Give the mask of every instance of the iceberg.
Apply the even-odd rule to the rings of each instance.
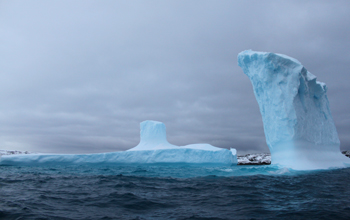
[[[169,143],[166,138],[166,129],[163,123],[155,121],[145,121],[141,123],[141,139],[139,144],[135,147],[125,151],[107,153],[87,154],[34,154],[12,155],[3,155],[0,159],[0,165],[31,165],[50,164],[55,165],[78,164],[146,164],[169,163],[204,164],[210,164],[233,165],[237,165],[237,159],[236,150],[234,149],[227,150],[227,149],[218,148],[208,144],[193,144],[180,147]]]
[[[340,143],[334,122],[330,111],[328,98],[326,94],[327,90],[326,84],[321,82],[316,81],[316,77],[312,74],[297,60],[286,55],[264,52],[257,52],[250,50],[242,51],[238,56],[238,64],[249,78],[252,84],[255,96],[259,106],[263,122],[266,141],[270,151],[272,159],[272,164],[278,164],[282,166],[300,170],[325,169],[333,167],[341,167],[348,166],[350,161],[341,154],[340,149]]]
[[[140,143],[135,147],[128,150],[129,151],[151,150],[168,149],[185,149],[204,150],[212,152],[215,151],[223,151],[225,152],[229,150],[226,149],[215,147],[209,144],[194,144],[183,146],[178,146],[170,144],[167,140],[166,135],[166,128],[164,123],[156,121],[147,120],[140,124]],[[231,147],[231,153],[236,154],[236,150]]]

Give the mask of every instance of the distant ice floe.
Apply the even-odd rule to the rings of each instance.
[[[32,152],[27,151],[11,150],[0,150],[0,156],[5,155],[11,155],[26,154],[35,154]]]

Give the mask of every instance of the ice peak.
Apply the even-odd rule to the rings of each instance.
[[[148,120],[147,120],[140,123],[140,139],[141,137],[140,143],[145,142],[160,143],[167,142],[166,133],[166,128],[164,123],[156,121]]]
[[[316,81],[316,76],[307,71],[305,67],[297,60],[286,55],[264,52],[257,52],[250,50],[239,53],[238,58],[238,64],[251,81],[256,99],[259,105],[263,121],[266,141],[272,156],[272,163],[276,162],[287,166],[299,169],[310,169],[327,168],[331,166],[338,166],[343,164],[341,155],[340,155],[338,135],[330,111],[328,99],[326,94],[327,90],[326,84]],[[323,155],[329,155],[327,158]]]

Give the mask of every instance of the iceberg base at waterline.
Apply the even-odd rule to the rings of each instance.
[[[296,170],[315,170],[322,169],[341,168],[350,167],[350,159],[346,157],[340,152],[339,145],[320,145],[316,144],[303,140],[297,140],[291,141],[281,142],[275,145],[275,150],[271,153],[272,159],[272,164],[279,165],[283,167],[287,167]]]
[[[229,150],[215,147],[208,144],[194,144],[181,147],[169,144],[166,139],[165,125],[161,122],[149,121],[141,122],[141,140],[139,145],[127,151],[114,152],[108,153],[86,154],[43,154],[3,155],[0,159],[0,165],[33,165],[48,164],[52,165],[87,164],[135,164],[178,163],[194,164],[237,165],[236,149]]]
[[[222,151],[212,151],[182,148],[180,149],[143,150],[141,151],[126,151],[106,153],[90,154],[38,154],[16,155],[7,155],[1,157],[1,165],[23,165],[46,164],[54,164],[58,165],[71,164],[141,164],[164,163],[181,163],[204,164],[217,164],[230,165],[236,163],[235,157],[232,155],[231,151],[223,149]]]

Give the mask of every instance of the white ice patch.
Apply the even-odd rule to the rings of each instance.
[[[284,168],[279,169],[275,171],[269,171],[267,172],[271,174],[280,175],[290,173],[290,170],[288,168],[284,167]]]

